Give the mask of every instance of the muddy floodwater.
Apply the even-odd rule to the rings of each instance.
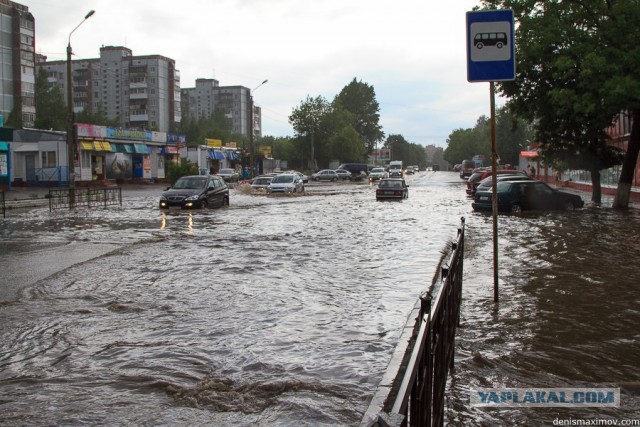
[[[452,425],[551,425],[556,418],[593,418],[630,419],[640,417],[640,281],[639,211],[615,212],[601,207],[575,211],[500,216],[500,303],[493,304],[491,216],[473,212],[462,181],[454,172],[422,172],[409,177],[409,199],[398,202],[375,202],[375,187],[365,183],[309,183],[303,195],[269,196],[232,188],[230,208],[188,212],[158,210],[159,186],[124,189],[122,208],[50,212],[45,208],[9,212],[0,225],[0,425],[22,426],[45,425],[358,425],[390,359],[403,326],[419,295],[430,285],[443,249],[454,238],[462,216],[466,219],[465,267],[461,321],[457,338],[456,363],[447,388],[447,424]],[[469,390],[492,387],[621,387],[620,408],[563,409],[541,408],[480,408],[469,405]]]

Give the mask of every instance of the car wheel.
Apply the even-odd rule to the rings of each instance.
[[[332,178],[331,181],[333,182],[337,181],[337,178]]]
[[[572,211],[575,210],[575,206],[573,202],[571,201],[566,201],[564,204],[564,209],[568,211]]]
[[[203,209],[207,209],[208,207],[208,201],[207,199],[203,199],[201,202],[200,207]]]
[[[228,207],[230,206],[229,199],[228,197],[224,197],[223,200],[223,207]]]
[[[511,212],[514,213],[521,213],[522,211],[522,209],[520,205],[519,204],[515,204],[511,206]]]

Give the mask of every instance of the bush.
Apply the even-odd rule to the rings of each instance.
[[[198,175],[198,170],[197,166],[188,159],[181,158],[179,163],[171,163],[168,165],[167,176],[172,186],[180,177],[190,175]]]

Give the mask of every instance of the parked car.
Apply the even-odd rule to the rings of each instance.
[[[221,177],[227,182],[238,182],[239,180],[239,174],[234,169],[228,168],[223,168],[218,171],[216,175],[220,176]]]
[[[312,174],[311,179],[315,181],[336,181],[340,178],[339,177],[335,170],[331,169],[324,169]]]
[[[292,173],[297,175],[301,178],[303,183],[308,183],[309,177],[301,172],[295,170],[291,170],[284,173]]]
[[[476,169],[467,180],[467,184],[466,193],[470,195],[475,194],[476,188],[482,180],[492,175],[492,171],[491,168],[484,168],[480,169]],[[512,169],[500,169],[495,171],[497,175],[514,175],[527,176],[524,172],[520,172],[516,170]]]
[[[304,184],[301,178],[297,174],[289,173],[283,173],[273,177],[270,184],[267,186],[266,190],[267,194],[280,193],[287,193],[304,192]]]
[[[516,175],[511,174],[497,175],[497,182],[506,181],[506,180],[513,181],[530,180],[534,180],[525,174],[523,173]],[[475,192],[482,191],[492,191],[492,176],[490,175],[481,181],[480,181],[476,187]]]
[[[408,186],[404,179],[394,178],[385,178],[381,179],[376,190],[376,200],[396,199],[400,199],[400,200],[408,198]]]
[[[258,176],[253,179],[251,183],[251,188],[255,190],[266,190],[266,189],[271,182],[273,177],[271,176]]]
[[[160,209],[179,208],[184,209],[229,206],[229,190],[224,180],[220,176],[212,175],[195,175],[193,176],[184,176],[180,178],[170,187],[163,192],[160,197],[159,205]]]
[[[336,169],[335,171],[340,179],[343,180],[350,180],[352,179],[352,175],[351,172],[348,171],[343,169]]]
[[[339,165],[337,169],[347,170],[347,171],[351,172],[353,179],[359,180],[366,177],[368,173],[369,169],[368,165],[363,163],[344,163]]]
[[[376,167],[372,169],[371,170],[369,174],[369,181],[371,182],[379,180],[388,177],[388,174],[385,168],[381,167]]]
[[[536,180],[512,181],[500,181],[496,185],[498,212],[506,212],[519,213],[525,210],[573,210],[584,206],[584,202],[580,196],[554,189],[545,183]],[[490,190],[476,192],[472,206],[475,211],[492,211],[492,190]]]

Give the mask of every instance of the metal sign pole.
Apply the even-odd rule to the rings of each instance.
[[[491,150],[492,172],[492,205],[493,227],[493,249],[494,289],[494,302],[499,302],[498,283],[498,213],[497,190],[497,175],[496,171],[497,155],[496,149],[495,126],[495,86],[493,80],[490,83],[490,93],[491,129]]]

